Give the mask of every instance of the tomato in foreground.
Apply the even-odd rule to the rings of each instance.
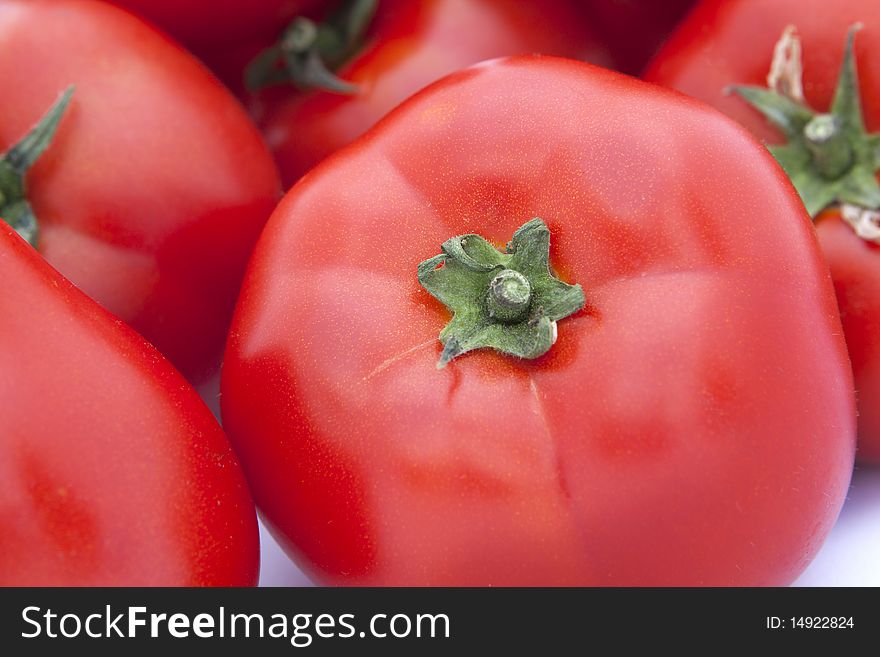
[[[318,89],[303,91],[288,78],[246,101],[264,133],[278,163],[285,186],[291,185],[323,158],[357,138],[404,99],[438,78],[481,60],[515,54],[546,53],[605,63],[610,60],[589,25],[589,19],[576,0],[549,0],[538,3],[513,0],[382,0],[377,3],[350,0],[335,5],[370,19],[367,25],[350,26],[350,22],[337,17],[343,36],[353,32],[353,43],[346,45],[337,71],[340,94]],[[241,62],[233,57],[233,62],[209,60],[225,79],[241,74]],[[246,61],[272,44],[270,40],[247,52]],[[316,47],[315,58],[326,57]],[[368,11],[371,4],[376,4],[374,16]]]
[[[858,124],[849,139],[859,139],[872,156],[865,167],[853,159],[831,170],[813,171],[822,154],[797,162],[798,153],[789,147],[776,154],[792,173],[810,212],[815,216],[817,234],[832,274],[859,397],[858,454],[859,461],[880,463],[880,211],[880,195],[871,140],[880,129],[880,70],[874,65],[880,56],[880,4],[864,0],[841,0],[834,2],[781,0],[771,3],[749,0],[716,1],[703,1],[653,62],[645,76],[651,81],[672,87],[714,105],[773,146],[800,141],[808,120],[816,115],[839,115],[833,121]],[[723,92],[732,85],[766,86],[779,43],[798,59],[793,73],[780,52],[774,82],[781,92],[793,94],[784,116],[791,115],[797,129],[789,136],[739,95]],[[852,85],[841,96],[844,102],[834,103],[842,80],[846,80],[844,55],[849,40],[853,53]],[[827,183],[806,188],[797,181],[810,177]],[[852,119],[848,122],[841,112],[848,112]],[[803,126],[796,115],[804,115]]]
[[[255,585],[260,567],[256,514],[241,469],[222,430],[196,393],[151,345],[72,286],[4,223],[0,227],[0,277],[4,281],[0,302],[0,585],[32,586]]]
[[[48,261],[90,296],[143,334],[189,378],[198,381],[216,369],[247,258],[280,193],[276,169],[258,133],[234,98],[193,58],[139,20],[107,4],[82,0],[0,0],[0,86],[7,90],[0,121],[0,216],[12,217],[26,202],[36,219],[32,240]],[[49,145],[25,172],[7,156],[28,139],[29,134],[68,88],[73,92]]]
[[[290,191],[267,225],[248,268],[221,374],[223,423],[242,460],[258,505],[281,544],[318,583],[361,585],[780,585],[792,582],[815,554],[838,515],[852,471],[855,421],[852,381],[831,284],[803,206],[771,156],[734,123],[696,101],[587,64],[544,56],[491,61],[448,77],[411,98],[362,138],[317,168]]]

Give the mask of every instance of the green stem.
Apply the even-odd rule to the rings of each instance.
[[[35,247],[38,241],[39,225],[27,198],[25,177],[28,171],[50,145],[68,105],[73,92],[73,87],[69,87],[50,108],[37,124],[17,143],[0,157],[0,217],[16,230],[22,237]]]
[[[281,84],[291,84],[303,90],[318,89],[343,94],[357,93],[358,87],[339,78],[333,72],[347,62],[361,46],[363,38],[376,10],[378,0],[344,0],[338,10],[321,24],[305,17],[297,17],[287,27],[278,42],[258,55],[245,71],[245,83],[247,88],[253,91],[269,86]]]
[[[493,278],[489,284],[486,298],[487,312],[489,317],[504,323],[515,323],[523,320],[528,313],[531,297],[531,286],[527,278],[520,273],[510,269],[504,269]]]
[[[832,114],[818,114],[808,122],[804,129],[804,139],[813,159],[813,164],[820,175],[827,180],[836,180],[846,172],[854,163],[854,151],[849,139],[842,128],[841,121]]]

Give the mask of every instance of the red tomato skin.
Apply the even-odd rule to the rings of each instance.
[[[650,59],[691,7],[695,4],[695,0],[582,0],[597,31],[607,45],[613,58],[616,69],[634,75],[639,74]]]
[[[235,44],[254,38],[266,37],[275,38],[291,18],[322,4],[329,4],[326,0],[105,0],[144,18],[162,29],[189,48],[196,51]]]
[[[830,3],[819,0],[776,0],[769,2],[758,0],[702,0],[692,11],[646,69],[644,78],[649,81],[671,87],[710,104],[745,126],[759,138],[776,144],[782,136],[757,112],[735,95],[724,93],[730,84],[748,84],[765,86],[774,48],[786,26],[795,25],[802,40],[805,99],[814,108],[829,108],[839,73],[846,33],[853,24],[861,22],[864,26],[856,38],[855,50],[866,125],[871,130],[880,129],[880,71],[873,64],[880,55],[880,4],[866,0],[836,0]]]
[[[196,393],[162,356],[131,329],[91,301],[42,259],[4,223],[0,228],[0,275],[5,283],[0,304],[0,586],[147,586],[254,585],[259,572],[259,547],[255,511],[242,471],[225,435]]]
[[[216,369],[247,258],[279,195],[279,183],[273,162],[260,137],[235,99],[197,62],[147,25],[108,4],[98,2],[1,0],[0,5],[0,85],[14,91],[0,113],[0,153],[19,140],[69,85],[75,85],[74,95],[52,144],[27,175],[29,198],[40,223],[39,251],[67,278],[150,340],[191,380],[200,380]]]
[[[554,0],[538,3],[524,3],[517,0],[427,0],[416,3],[405,0],[382,0],[367,35],[365,45],[352,61],[338,72],[339,77],[360,86],[360,92],[350,96],[320,92],[302,93],[289,86],[270,89],[249,103],[281,170],[282,181],[287,188],[326,156],[357,138],[400,102],[423,87],[447,74],[486,59],[516,54],[545,53],[607,63],[611,60],[590,29],[589,20],[577,3],[570,0]]]
[[[406,101],[365,136],[318,166],[289,192],[269,222],[249,265],[224,360],[221,400],[224,425],[250,476],[257,505],[286,550],[320,583],[362,585],[780,585],[792,582],[820,547],[842,504],[852,469],[855,424],[852,379],[828,273],[800,200],[768,153],[739,127],[700,103],[587,64],[547,57],[497,60],[452,75]],[[452,235],[475,232],[502,246],[522,223],[538,215],[552,230],[551,263],[561,279],[584,285],[588,308],[559,324],[559,340],[544,358],[524,362],[484,350],[467,355],[437,371],[438,335],[450,314],[417,284],[415,267]]]
[[[856,23],[864,24],[854,43],[865,122],[869,131],[880,131],[880,68],[874,65],[880,58],[880,3],[855,0],[797,2],[784,0],[767,3],[756,0],[733,0],[725,2],[706,0],[697,7],[646,71],[646,80],[676,89],[712,105],[740,123],[759,138],[770,143],[782,143],[782,136],[760,115],[739,98],[722,93],[729,84],[765,85],[774,45],[787,25],[796,25],[802,43],[806,103],[817,109],[829,109],[837,82],[847,30]],[[853,368],[859,404],[859,445],[857,454],[860,462],[880,463],[880,338],[880,303],[871,296],[880,291],[876,283],[880,267],[878,247],[865,243],[843,224],[838,212],[827,212],[817,219],[818,236],[831,270]],[[845,229],[852,233],[849,239],[840,234]]]

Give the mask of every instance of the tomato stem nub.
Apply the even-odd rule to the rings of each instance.
[[[804,141],[813,158],[813,164],[820,175],[827,180],[835,181],[847,172],[854,162],[854,156],[853,149],[839,119],[832,114],[819,114],[809,121],[804,129]]]
[[[68,105],[73,92],[73,87],[68,87],[35,126],[16,144],[0,157],[0,217],[4,220],[23,238],[36,248],[38,236],[38,222],[27,199],[25,179],[27,172],[49,146]]]
[[[422,262],[418,267],[418,280],[425,289],[453,312],[453,318],[438,335],[444,346],[438,365],[440,369],[458,356],[477,348],[492,348],[510,355],[532,359],[545,354],[556,341],[556,322],[584,308],[585,298],[581,285],[566,284],[551,273],[549,262],[550,231],[541,219],[535,218],[517,230],[505,252],[501,252],[479,235],[471,234],[450,238],[441,247],[442,253]]]
[[[338,10],[320,24],[306,17],[297,17],[287,27],[277,43],[260,53],[245,70],[245,83],[248,90],[255,91],[268,86],[290,83],[303,90],[318,89],[341,94],[353,94],[358,91],[358,87],[337,77],[333,72],[350,59],[361,45],[366,31],[375,13],[378,0],[344,0]]]
[[[531,286],[527,278],[517,271],[505,268],[490,281],[486,297],[487,312],[489,316],[499,322],[506,323],[515,323],[523,320],[529,309],[531,297]]]
[[[880,187],[875,174],[880,168],[878,153],[880,134],[867,134],[863,120],[854,53],[855,34],[862,27],[856,24],[848,32],[839,78],[832,105],[828,113],[819,113],[807,106],[801,98],[784,90],[801,88],[801,81],[789,81],[788,85],[768,89],[751,86],[735,86],[731,89],[759,111],[787,136],[787,144],[768,147],[791,179],[811,216],[815,218],[823,210],[833,203],[848,204],[871,210],[880,209]],[[793,29],[788,27],[783,35],[786,48],[777,47],[776,51],[790,57],[797,57],[798,61],[786,63],[788,70],[800,72],[800,48]],[[769,78],[774,78],[774,71],[782,67],[775,60]]]

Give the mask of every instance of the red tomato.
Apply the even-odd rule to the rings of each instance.
[[[164,30],[190,48],[199,51],[205,48],[234,44],[251,38],[266,37],[273,38],[291,18],[319,4],[326,4],[326,0],[105,0],[145,18]]]
[[[339,77],[358,86],[358,92],[350,96],[318,91],[302,93],[290,85],[267,90],[251,105],[280,167],[284,184],[289,186],[322,159],[361,135],[401,101],[429,83],[451,72],[485,59],[515,54],[541,52],[605,63],[609,59],[590,29],[584,12],[571,0],[552,0],[536,3],[513,0],[426,0],[422,2],[403,0],[382,0],[369,28],[363,48],[350,62],[338,71]],[[229,63],[216,65],[221,70],[230,70]]]
[[[784,584],[792,581],[816,553],[842,505],[852,468],[855,421],[851,374],[827,270],[799,199],[765,149],[720,114],[677,94],[590,65],[548,57],[523,57],[485,63],[443,79],[404,103],[368,134],[318,167],[289,193],[270,220],[251,261],[233,323],[222,375],[223,422],[248,472],[258,506],[288,552],[321,583],[365,585]],[[550,264],[561,280],[583,286],[587,308],[558,324],[558,341],[543,357],[526,361],[481,348],[437,370],[438,335],[451,313],[417,283],[417,266],[451,237],[474,232],[501,246],[532,217],[542,217],[552,232]]]
[[[91,301],[42,260],[35,251],[4,224],[0,228],[0,277],[4,281],[0,304],[0,554],[0,585],[255,585],[260,566],[256,514],[242,472],[224,434],[202,401],[165,359],[132,330]]]
[[[724,94],[724,89],[733,83],[765,86],[775,46],[786,26],[794,24],[800,37],[803,54],[803,88],[806,104],[820,112],[828,111],[838,80],[847,32],[856,22],[864,25],[855,38],[855,51],[864,118],[868,131],[880,131],[880,69],[873,64],[880,58],[880,4],[863,0],[814,1],[776,0],[773,4],[756,0],[703,1],[653,62],[646,75],[649,80],[677,89],[711,104],[746,126],[753,134],[771,143],[781,143],[783,138],[762,115],[737,96]],[[858,427],[860,460],[880,463],[880,247],[857,236],[842,219],[839,210],[833,208],[816,217],[816,229],[833,277],[860,403]]]
[[[638,74],[690,8],[695,4],[695,0],[583,0],[594,26],[610,49],[615,65],[618,69],[631,74]]]
[[[0,86],[11,91],[0,116],[0,154],[20,141],[69,85],[76,89],[51,145],[26,176],[28,198],[40,223],[39,249],[46,259],[85,292],[141,332],[193,380],[216,368],[247,257],[278,197],[279,181],[268,151],[236,101],[196,61],[141,22],[104,3],[67,0],[0,0]]]

